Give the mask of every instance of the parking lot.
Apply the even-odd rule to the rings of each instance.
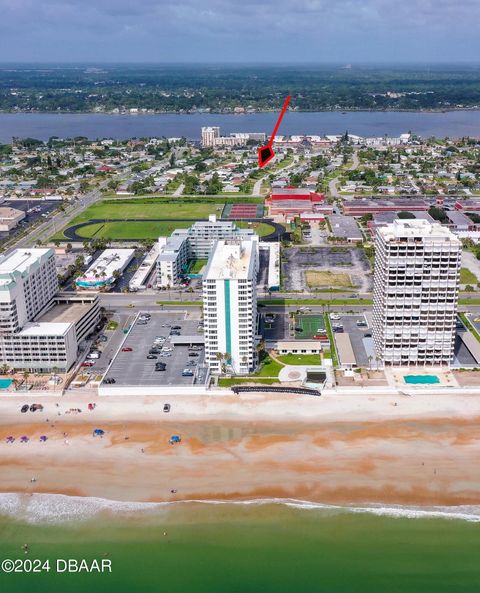
[[[187,312],[154,312],[149,314],[151,319],[145,324],[139,319],[143,313],[139,314],[109,367],[103,382],[108,385],[113,378],[115,387],[128,386],[189,386],[195,384],[204,384],[207,377],[206,369],[202,365],[204,360],[203,333],[199,324],[199,320],[189,318]],[[158,352],[149,354],[149,350],[154,348],[156,338],[164,337],[165,341],[157,346]],[[193,370],[193,376],[181,376],[185,368]],[[158,372],[155,366],[159,363],[165,363],[166,369]],[[171,331],[178,331],[180,336],[170,336]],[[148,359],[149,355],[157,358]],[[195,350],[191,350],[191,346],[195,346]],[[173,330],[177,326],[180,330]]]
[[[368,323],[368,319],[363,315],[342,315],[340,320],[331,320],[333,324],[339,324],[343,325],[343,332],[349,334],[350,339],[358,367],[368,367],[376,365],[372,334],[372,329]],[[368,324],[363,327],[358,327],[357,324],[360,320]],[[373,357],[370,363],[369,356]]]
[[[353,284],[362,292],[368,292],[372,286],[371,268],[363,250],[355,247],[317,246],[294,247],[283,250],[282,263],[282,274],[285,290],[302,290],[306,287],[305,271],[327,271],[337,274],[349,274]]]

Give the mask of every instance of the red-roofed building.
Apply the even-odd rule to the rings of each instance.
[[[269,208],[270,215],[282,215],[289,218],[301,215],[303,213],[312,213],[316,212],[324,214],[330,214],[333,208],[325,202],[325,195],[308,190],[299,188],[288,187],[281,189],[274,189],[271,194],[266,200],[266,203]]]

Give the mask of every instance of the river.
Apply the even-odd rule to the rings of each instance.
[[[261,113],[241,115],[201,114],[159,114],[137,115],[25,113],[0,113],[0,142],[10,142],[12,137],[30,137],[46,140],[51,136],[65,137],[86,136],[91,139],[102,138],[124,139],[134,137],[149,137],[158,136],[175,137],[184,136],[190,139],[199,139],[201,126],[220,126],[222,135],[232,132],[261,132],[272,133],[277,113]],[[352,134],[369,137],[387,135],[394,136],[411,131],[423,137],[445,137],[480,136],[480,110],[473,111],[429,112],[288,112],[283,120],[279,134],[336,134],[348,131]]]

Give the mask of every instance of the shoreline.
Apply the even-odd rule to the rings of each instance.
[[[47,493],[36,493],[28,495],[20,492],[0,493],[0,519],[11,519],[31,524],[64,524],[72,522],[87,521],[107,512],[110,517],[131,517],[136,515],[140,518],[153,511],[178,510],[183,506],[190,507],[198,505],[208,507],[222,506],[229,507],[251,507],[274,506],[291,508],[303,511],[316,511],[343,514],[366,514],[382,517],[416,519],[437,518],[435,519],[458,520],[474,523],[480,523],[480,505],[459,505],[447,506],[425,505],[390,505],[366,502],[354,505],[350,504],[338,505],[293,498],[262,498],[234,500],[194,499],[158,502],[124,501],[95,497]]]
[[[40,111],[4,110],[0,109],[0,114],[7,114],[38,115],[42,114],[59,115],[92,115],[133,116],[176,115],[195,115],[206,116],[210,115],[233,116],[241,117],[246,116],[267,114],[271,113],[275,114],[279,111],[275,109],[256,110],[252,112],[239,113],[235,113],[231,111],[216,111],[214,110],[206,112],[192,111],[168,111],[136,112],[92,111],[60,111],[56,110],[52,111],[44,110]],[[420,109],[407,109],[393,108],[377,109],[369,108],[315,109],[306,110],[296,109],[287,110],[289,114],[296,113],[364,113],[431,113],[435,114],[461,112],[480,111],[480,105],[468,107],[459,107]]]
[[[165,398],[127,398],[97,398],[97,408],[92,412],[86,411],[87,398],[44,398],[45,411],[24,415],[19,413],[19,401],[0,404],[0,464],[2,475],[0,490],[5,493],[67,495],[149,503],[166,503],[198,500],[227,502],[266,499],[295,499],[336,506],[368,504],[415,507],[480,505],[480,475],[473,471],[480,458],[480,396],[421,396],[406,398],[387,396],[327,396],[290,400],[276,396],[257,395],[239,399],[235,396],[169,398],[173,408],[168,415],[162,411]],[[78,416],[63,414],[71,407],[84,409]],[[181,435],[182,443],[169,445],[171,434]],[[91,436],[94,428],[102,428],[106,433],[102,438]],[[16,437],[13,444],[6,444],[7,435]],[[29,443],[19,442],[22,435],[28,436]],[[39,441],[41,434],[49,438],[44,444]],[[302,413],[292,417],[294,409]]]

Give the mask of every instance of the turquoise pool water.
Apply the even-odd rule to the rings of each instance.
[[[403,377],[406,384],[436,384],[440,383],[439,377],[434,375],[408,375]]]
[[[0,389],[5,389],[9,388],[13,381],[10,379],[0,379]]]

